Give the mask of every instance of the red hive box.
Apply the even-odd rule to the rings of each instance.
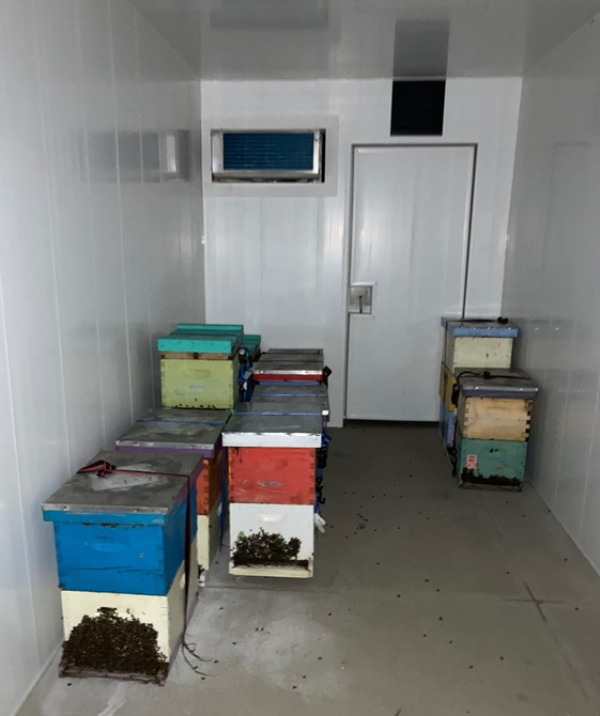
[[[320,382],[322,379],[321,375],[289,373],[271,373],[266,372],[254,375],[256,382],[276,381],[295,382]]]
[[[221,492],[222,480],[222,469],[223,451],[220,445],[212,458],[205,457],[203,462],[204,466],[203,470],[197,485],[197,506],[199,515],[209,515],[212,509]]]
[[[315,502],[316,452],[314,448],[229,447],[228,451],[229,459],[229,481],[230,501],[236,503],[257,503],[311,505]]]

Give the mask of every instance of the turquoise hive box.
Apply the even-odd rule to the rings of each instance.
[[[202,456],[182,453],[129,453],[102,451],[88,464],[107,463],[118,469],[102,477],[97,472],[78,472],[43,503],[44,520],[54,523],[56,552],[60,589],[67,590],[154,595],[166,595],[177,572],[189,553],[197,531],[196,510],[196,486],[202,466]]]
[[[521,490],[525,475],[528,442],[524,441],[494,440],[485,440],[465,438],[462,434],[460,427],[456,428],[456,438],[457,468],[460,487],[477,486],[493,486],[517,490]]]

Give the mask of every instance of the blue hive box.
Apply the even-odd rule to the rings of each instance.
[[[442,438],[446,447],[450,449],[454,448],[455,442],[457,419],[457,410],[450,410],[445,402],[441,401],[440,406],[440,421],[439,425]]]
[[[102,478],[96,473],[77,473],[43,504],[44,519],[54,523],[60,589],[90,592],[106,592],[132,594],[166,595],[196,535],[196,484],[202,468],[202,456],[182,453],[129,453],[101,451],[89,464],[104,460],[119,470]],[[190,524],[186,530],[186,513]]]

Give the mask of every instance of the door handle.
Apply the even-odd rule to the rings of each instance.
[[[372,314],[372,304],[374,283],[358,282],[360,283],[353,283],[350,288],[350,293],[348,311],[353,314],[368,315]]]

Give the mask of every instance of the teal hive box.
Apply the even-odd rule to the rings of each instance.
[[[206,324],[178,323],[174,332],[175,333],[185,332],[189,333],[213,335],[218,334],[229,334],[242,336],[244,332],[244,327],[240,324]]]
[[[157,343],[158,349],[160,353],[214,354],[231,355],[238,350],[241,340],[241,335],[228,334],[224,333],[208,334],[185,332],[173,332],[170,336],[160,337]]]
[[[177,330],[188,330],[194,332],[206,332],[211,333],[220,332],[231,333],[229,332],[243,333],[245,327],[241,324],[213,324],[179,323],[176,327]]]
[[[257,334],[244,334],[242,341],[242,345],[249,350],[250,357],[252,360],[256,360],[260,357],[261,351],[261,335]]]
[[[528,442],[524,441],[492,440],[483,440],[464,438],[459,427],[456,428],[456,446],[457,470],[460,487],[479,486],[492,486],[520,490],[525,477],[525,472]]]

